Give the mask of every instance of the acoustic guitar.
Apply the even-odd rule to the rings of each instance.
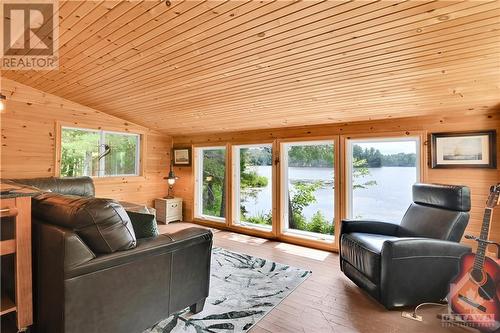
[[[478,243],[476,254],[469,253],[462,256],[460,264],[460,272],[451,284],[449,302],[452,312],[457,315],[466,323],[478,329],[483,332],[495,332],[500,330],[500,266],[498,262],[486,256],[486,252],[487,244],[493,243],[487,240],[494,207],[500,204],[500,183],[491,187],[484,214],[483,221],[479,238],[468,236],[469,239],[474,238]]]

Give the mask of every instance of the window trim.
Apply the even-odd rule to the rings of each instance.
[[[194,180],[193,184],[194,186],[194,200],[193,219],[203,221],[214,222],[221,225],[226,223],[231,218],[227,216],[228,210],[228,205],[232,204],[228,194],[233,192],[229,192],[228,171],[228,153],[229,149],[227,144],[220,145],[198,146],[193,146],[193,168]],[[202,196],[204,191],[200,191],[200,179],[202,179],[203,167],[201,151],[212,149],[225,149],[225,171],[226,193],[226,197],[224,198],[226,207],[224,218],[220,217],[203,214],[201,203],[203,200]]]
[[[347,134],[335,133],[331,135],[299,136],[294,136],[274,138],[252,138],[236,140],[229,139],[220,141],[192,143],[193,152],[197,148],[226,147],[226,185],[229,191],[226,198],[226,219],[225,223],[197,217],[196,214],[194,200],[191,204],[193,215],[193,222],[208,227],[231,231],[247,235],[277,240],[303,246],[334,252],[339,250],[339,237],[341,221],[347,217],[346,210],[347,200],[346,157],[347,139],[365,139],[369,140],[382,137],[386,138],[411,136],[420,138],[419,156],[420,160],[419,165],[420,170],[419,177],[420,181],[427,181],[427,148],[426,144],[427,132],[419,130],[405,131],[379,131],[373,132],[355,132]],[[333,140],[335,144],[335,227],[334,243],[318,239],[310,238],[306,235],[292,235],[282,232],[282,193],[281,189],[282,177],[282,144],[292,142],[322,141]],[[231,223],[234,212],[232,208],[233,203],[232,182],[232,146],[267,144],[265,143],[273,142],[273,182],[277,189],[273,191],[273,233],[266,232],[256,228],[242,227]],[[191,171],[193,178],[196,176],[195,171],[197,162],[193,164]],[[196,187],[194,181],[192,186]]]
[[[278,202],[280,207],[279,226],[278,232],[279,236],[285,239],[302,240],[308,243],[326,244],[334,249],[340,232],[339,228],[340,224],[340,180],[341,176],[339,171],[340,151],[338,136],[332,136],[330,137],[304,138],[289,138],[279,141],[279,148],[280,163],[279,172],[279,194],[280,198]],[[286,153],[286,145],[293,145],[304,146],[314,144],[323,144],[328,144],[333,143],[334,147],[334,164],[333,168],[334,172],[334,205],[333,209],[335,230],[334,235],[329,236],[315,233],[300,230],[294,231],[289,231],[287,227],[288,222],[286,220],[288,216],[288,182],[286,181],[288,174],[288,157]]]
[[[425,168],[424,161],[423,143],[425,143],[423,134],[419,132],[409,133],[410,132],[398,133],[384,133],[382,132],[377,135],[369,136],[364,135],[356,136],[348,136],[344,137],[344,161],[343,166],[345,171],[343,176],[345,187],[343,188],[345,200],[343,207],[343,217],[350,219],[352,218],[353,201],[352,194],[352,167],[353,143],[360,142],[383,142],[406,141],[416,140],[416,182],[421,182],[424,178],[424,172]]]
[[[103,130],[101,136],[102,139],[104,139],[104,143],[106,143],[106,134],[115,134],[129,136],[133,136],[137,137],[137,141],[135,159],[135,173],[133,174],[126,174],[108,175],[104,175],[100,177],[125,177],[130,176],[132,177],[141,175],[141,169],[140,164],[141,160],[140,156],[141,148],[140,150],[141,144],[141,135],[136,133],[127,133],[115,131]],[[103,165],[104,166],[99,168],[104,172],[105,170],[104,163],[105,165],[105,158],[100,161]],[[103,147],[99,148],[103,149]]]
[[[266,142],[253,143],[235,143],[230,145],[231,151],[231,199],[231,207],[230,226],[237,228],[256,230],[263,233],[272,234],[274,233],[276,216],[275,215],[275,199],[274,201],[276,187],[274,158],[275,154],[275,144],[271,141],[264,141]],[[239,164],[240,160],[240,156],[236,153],[242,148],[251,148],[254,147],[271,147],[271,160],[272,158],[271,167],[272,168],[271,175],[271,203],[272,225],[269,227],[252,223],[241,221],[239,217],[240,213],[239,204],[241,197],[240,179],[238,177],[240,170]]]
[[[112,180],[115,178],[143,178],[143,172],[144,168],[142,154],[144,153],[145,141],[144,134],[140,132],[126,132],[114,130],[107,130],[99,127],[87,126],[78,127],[71,124],[68,124],[56,122],[56,158],[54,172],[55,177],[61,177],[62,141],[62,133],[63,129],[70,129],[98,133],[99,135],[99,144],[105,141],[106,134],[117,134],[137,137],[137,141],[135,159],[135,174],[127,174],[105,175],[105,159],[100,160],[99,175],[95,176],[89,176],[95,181],[108,180]],[[99,146],[99,153],[103,153],[103,147]]]

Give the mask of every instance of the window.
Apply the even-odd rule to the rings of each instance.
[[[118,176],[135,176],[139,174],[140,138],[140,134],[134,134],[63,127],[62,126],[60,174],[63,177],[90,176],[95,177]]]
[[[395,138],[348,140],[347,148],[348,184],[348,214],[350,218],[372,219],[399,222],[412,200],[412,185],[419,180],[419,138],[400,137],[402,138]]]
[[[226,195],[226,151],[225,147],[206,147],[195,149],[196,185],[195,190],[196,194],[195,205],[195,216],[198,217],[223,222],[225,221]]]
[[[298,235],[307,236],[329,241],[333,240],[335,222],[334,183],[335,159],[334,140],[316,141],[283,143],[281,152],[282,168],[282,200],[281,206],[284,213],[282,217],[284,228],[283,232]]]
[[[273,184],[272,149],[272,144],[259,144],[255,145],[245,145],[233,146],[232,163],[233,169],[234,221],[235,224],[246,227],[257,227],[272,230],[272,224]]]

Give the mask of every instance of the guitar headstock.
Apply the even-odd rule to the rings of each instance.
[[[500,183],[497,184],[490,187],[490,192],[486,205],[489,208],[494,208],[495,206],[500,205]]]

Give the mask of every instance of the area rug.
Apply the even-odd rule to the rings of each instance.
[[[205,332],[246,332],[276,306],[310,275],[310,271],[243,254],[233,252],[220,248],[214,248],[212,252],[210,290],[210,294],[207,299],[203,311],[194,315],[190,313],[188,308],[173,315],[161,321],[143,333],[194,332],[198,333]]]

